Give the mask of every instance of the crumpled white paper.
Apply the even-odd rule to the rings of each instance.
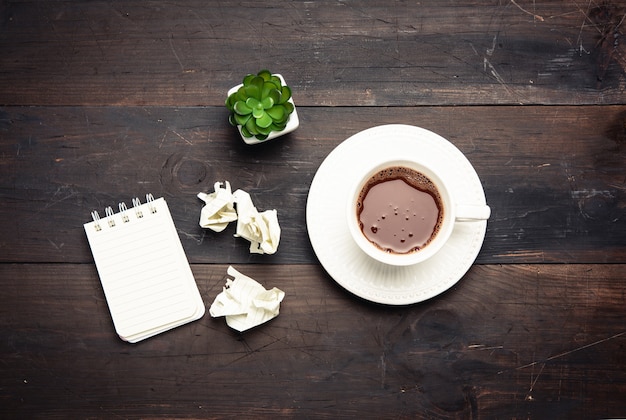
[[[249,194],[243,190],[239,189],[232,193],[229,181],[224,181],[224,188],[220,182],[215,183],[215,192],[210,194],[199,193],[197,197],[205,201],[205,205],[201,211],[199,225],[204,228],[208,228],[218,232],[223,231],[230,221],[237,221],[237,228],[235,236],[244,238],[250,242],[250,252],[261,254],[275,254],[279,244],[281,231],[276,210],[267,210],[260,213],[253,204]]]
[[[214,184],[215,191],[210,194],[202,193],[198,193],[197,197],[206,202],[202,209],[199,222],[200,227],[208,228],[217,232],[223,231],[227,226],[229,222],[237,220],[237,214],[234,208],[233,196],[229,182],[225,180],[224,188],[219,181]]]
[[[251,242],[250,249],[250,253],[268,254],[272,254],[276,252],[279,243],[281,230],[278,221],[276,210],[267,210],[261,213],[256,208],[253,204],[249,194],[242,190],[237,190],[233,195],[236,203],[238,216],[236,236],[242,237]]]
[[[225,316],[226,322],[229,327],[241,332],[271,320],[279,314],[280,304],[285,296],[284,292],[274,287],[270,290],[266,290],[263,286],[253,279],[240,273],[230,265],[226,272],[234,279],[228,279],[221,293],[217,295],[209,311],[212,317]]]

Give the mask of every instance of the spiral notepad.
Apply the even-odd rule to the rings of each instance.
[[[131,208],[120,202],[118,213],[108,206],[105,210],[105,217],[101,218],[97,212],[92,212],[92,221],[83,225],[88,239],[116,331],[123,340],[133,343],[195,320],[203,316],[205,308],[166,202],[163,198],[155,199],[148,193],[146,203],[141,203],[139,199],[133,199]]]

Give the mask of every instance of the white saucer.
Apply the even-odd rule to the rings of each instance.
[[[447,182],[458,203],[482,205],[486,204],[483,188],[476,172],[462,152],[444,138],[428,130],[408,125],[384,125],[367,129],[352,136],[336,147],[321,164],[312,182],[308,196],[306,213],[308,233],[314,250],[321,264],[335,281],[350,292],[369,301],[393,305],[405,305],[420,302],[438,295],[457,283],[469,269],[477,257],[484,239],[487,221],[478,221],[457,223],[450,238],[441,250],[427,261],[409,267],[399,267],[382,264],[366,255],[354,242],[348,230],[345,207],[351,185],[357,181],[360,170],[386,158],[397,157],[399,152],[409,158],[427,162]]]

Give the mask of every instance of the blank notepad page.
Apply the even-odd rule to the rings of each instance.
[[[162,197],[153,201],[149,195],[149,202],[142,204],[135,200],[135,206],[127,209],[123,204],[115,215],[109,207],[106,218],[100,219],[95,215],[93,221],[84,225],[116,331],[122,339],[134,342],[198,318],[204,314],[204,307],[166,202]]]

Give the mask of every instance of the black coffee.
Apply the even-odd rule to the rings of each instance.
[[[357,202],[357,215],[361,230],[367,239],[379,248],[387,252],[401,254],[411,253],[423,248],[431,242],[438,232],[442,223],[444,213],[441,196],[433,182],[425,175],[415,170],[400,166],[395,166],[379,171],[368,180],[360,192]]]

